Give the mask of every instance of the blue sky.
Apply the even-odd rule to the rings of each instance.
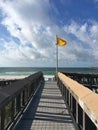
[[[59,67],[85,67],[98,66],[98,0],[21,0],[23,1],[17,0],[0,0],[0,67],[45,67],[43,66],[50,67],[56,67],[56,34],[67,41],[67,45],[63,47],[59,47]]]

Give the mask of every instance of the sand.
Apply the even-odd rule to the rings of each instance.
[[[22,79],[26,77],[29,77],[27,76],[9,76],[5,75],[7,76],[0,76],[0,81],[5,80],[11,80]],[[46,81],[53,80],[54,76],[52,75],[44,75],[45,82]]]
[[[22,79],[26,77],[27,76],[0,76],[0,80],[11,80]]]

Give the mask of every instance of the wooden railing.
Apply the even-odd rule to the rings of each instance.
[[[68,106],[70,111],[72,114],[75,121],[79,128],[79,130],[98,130],[98,94],[95,93],[86,87],[81,84],[80,84],[77,82],[61,73],[58,73],[58,80],[57,82],[62,94],[64,99]]]
[[[12,79],[8,80],[10,79],[5,80],[7,79],[3,79],[1,80],[0,81],[0,88],[3,88],[7,86],[13,84],[11,83],[18,81],[23,79]]]
[[[78,73],[74,73],[62,72],[63,74],[73,79],[74,80],[75,80],[87,87],[93,91],[96,91],[94,92],[98,93],[98,74],[90,74]]]
[[[12,83],[5,87],[0,90],[0,130],[12,129],[12,128],[19,118],[25,109],[31,98],[33,97],[40,86],[42,82],[43,81],[44,81],[42,72],[37,72],[39,73],[36,73],[28,77],[13,83]]]

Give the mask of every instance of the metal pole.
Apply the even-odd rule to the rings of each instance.
[[[58,72],[58,45],[56,45],[56,75]]]
[[[57,38],[57,34],[56,36],[56,73],[55,77],[56,75],[56,79],[57,81],[58,73],[58,49]]]

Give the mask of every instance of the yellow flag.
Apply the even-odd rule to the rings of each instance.
[[[68,43],[66,41],[58,37],[57,38],[57,43],[56,44],[60,46],[64,46]]]

